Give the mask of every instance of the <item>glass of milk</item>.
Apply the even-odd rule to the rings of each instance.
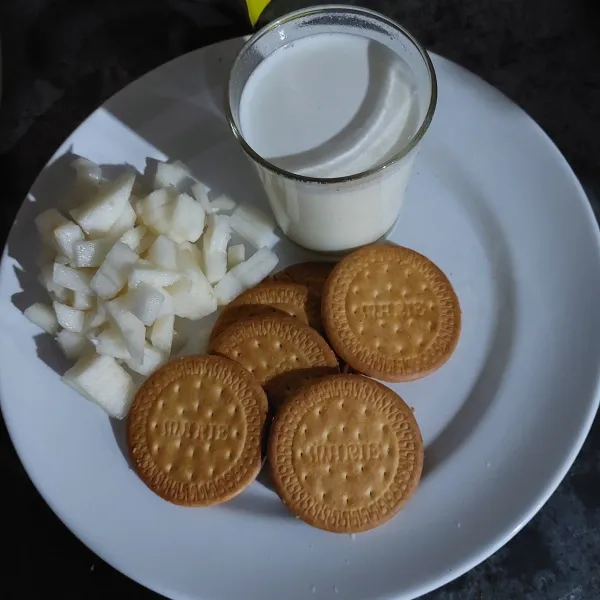
[[[421,141],[432,120],[437,100],[437,87],[434,69],[428,54],[410,34],[391,19],[368,9],[338,5],[326,5],[295,11],[273,22],[252,36],[239,53],[232,67],[227,93],[226,112],[232,131],[253,163],[263,184],[278,225],[291,240],[310,250],[325,253],[343,253],[385,237],[395,224],[403,205],[405,191]]]

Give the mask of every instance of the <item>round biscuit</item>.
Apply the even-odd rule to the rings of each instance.
[[[228,326],[211,344],[211,352],[228,358],[237,362],[252,374],[264,387],[273,406],[277,407],[282,403],[289,390],[295,390],[305,378],[311,379],[333,372],[339,372],[338,359],[327,343],[314,329],[294,318],[269,315],[264,315],[243,320]]]
[[[268,460],[274,485],[279,495],[292,513],[311,525],[331,532],[352,533],[373,529],[391,519],[411,497],[420,480],[424,456],[422,437],[412,411],[396,393],[377,381],[358,375],[332,375],[305,385],[282,406],[275,416],[271,428],[268,447]]]
[[[241,492],[257,477],[262,464],[261,447],[268,407],[265,393],[257,382],[237,363],[221,357],[206,355],[186,357],[170,361],[149,377],[136,394],[127,420],[127,438],[134,469],[145,484],[158,495],[173,503],[186,506],[209,506],[229,500]]]
[[[428,258],[410,249],[391,244],[374,244],[357,250],[340,261],[333,270],[325,285],[322,302],[322,317],[328,339],[338,355],[356,371],[382,380],[397,382],[414,380],[429,374],[443,365],[453,353],[459,338],[461,327],[461,312],[459,302],[451,283],[443,272]]]
[[[291,282],[279,282],[263,283],[242,293],[224,308],[214,325],[210,338],[212,340],[216,339],[229,325],[242,319],[260,315],[277,314],[295,317],[308,324],[316,323],[320,325],[321,320],[320,309],[320,302],[311,297],[307,286],[302,285]]]
[[[309,261],[291,265],[276,273],[272,277],[272,281],[287,281],[296,283],[306,285],[312,293],[315,293],[320,296],[322,292],[323,287],[335,264],[334,262],[316,261]]]

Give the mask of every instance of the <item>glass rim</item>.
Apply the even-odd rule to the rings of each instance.
[[[348,5],[338,4],[328,4],[301,9],[288,13],[266,25],[251,36],[238,53],[232,65],[226,87],[225,112],[228,123],[235,137],[242,147],[246,154],[263,167],[287,179],[308,183],[329,184],[336,184],[359,181],[380,172],[393,165],[409,154],[412,149],[419,143],[431,124],[437,103],[437,79],[433,64],[425,48],[418,42],[414,36],[398,23],[382,14],[370,9]],[[368,169],[351,175],[329,178],[323,178],[301,175],[281,168],[260,155],[248,144],[234,119],[230,99],[231,75],[244,54],[257,41],[280,26],[304,16],[328,12],[330,11],[369,15],[388,25],[406,37],[418,51],[426,66],[430,81],[431,88],[430,99],[426,114],[417,131],[408,144],[386,161]]]

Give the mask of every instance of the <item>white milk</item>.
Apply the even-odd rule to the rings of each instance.
[[[257,153],[278,167],[299,175],[321,178],[343,177],[363,172],[383,163],[407,146],[419,127],[421,119],[414,75],[404,60],[384,45],[353,34],[334,33],[311,35],[278,49],[253,72],[243,90],[240,107],[240,123],[243,136]],[[257,165],[279,225],[289,237],[307,248],[322,251],[346,250],[378,239],[390,229],[398,216],[415,155],[412,153],[377,175],[354,182],[337,184],[308,183],[282,177]]]

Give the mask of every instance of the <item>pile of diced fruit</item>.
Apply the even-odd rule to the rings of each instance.
[[[78,361],[63,377],[63,381],[114,417],[123,418],[127,413],[136,388],[131,372],[147,375],[169,359],[182,333],[176,323],[201,319],[259,282],[274,269],[278,260],[270,248],[278,241],[273,220],[255,207],[239,206],[225,195],[210,199],[210,191],[179,162],[157,164],[153,191],[146,196],[135,172],[127,172],[113,180],[104,180],[99,166],[83,158],[74,161],[77,194],[87,198],[65,215],[53,208],[40,214],[34,221],[45,245],[38,278],[51,297],[51,304],[37,303],[25,310],[25,316],[54,337],[67,358]],[[233,231],[257,251],[246,261],[244,244],[229,245]]]

